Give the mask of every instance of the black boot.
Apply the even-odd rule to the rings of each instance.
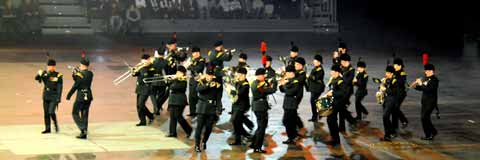
[[[85,130],[82,130],[79,136],[78,136],[75,138],[82,139],[87,139],[87,134]]]
[[[59,129],[56,116],[54,113],[52,116],[51,116],[54,123],[55,131],[57,134],[59,131]]]
[[[42,134],[46,134],[51,133],[51,130],[49,129],[47,129],[41,132]]]
[[[206,142],[203,142],[202,144],[203,146],[203,150],[206,150],[207,148]]]
[[[197,145],[195,145],[195,151],[197,152],[201,152],[201,150],[199,146]]]
[[[254,153],[266,153],[266,151],[261,149],[254,149]]]

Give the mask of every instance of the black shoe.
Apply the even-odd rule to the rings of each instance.
[[[75,138],[82,139],[87,139],[87,134],[84,132],[83,132],[78,136]]]
[[[170,134],[165,137],[172,137],[176,138],[178,136],[176,135]]]
[[[313,119],[309,119],[308,121],[313,122],[317,122],[319,120],[315,118],[311,118]]]
[[[191,132],[186,133],[186,138],[188,139],[191,135],[193,131],[189,131]]]
[[[227,113],[231,115],[232,113],[233,112],[229,112]]]
[[[408,126],[408,122],[402,122],[402,128],[406,128]]]
[[[146,123],[141,123],[143,122],[136,124],[136,126],[146,126]]]
[[[390,138],[393,139],[397,137],[399,136],[395,133],[393,134],[392,135],[391,133]]]
[[[291,139],[288,139],[288,140],[281,142],[284,144],[295,144],[295,141]]]
[[[154,120],[154,118],[149,119],[151,118],[149,118],[148,123],[149,125],[153,124]]]
[[[391,142],[391,136],[386,136],[388,135],[384,136],[384,137],[380,139],[380,141],[384,141]]]
[[[52,132],[50,131],[52,130],[49,129],[45,130],[41,132],[43,134],[47,134]]]
[[[254,149],[255,147],[252,142],[248,147]]]
[[[265,150],[259,149],[254,149],[254,153],[267,153]]]
[[[206,142],[204,142],[202,143],[203,149],[204,150],[208,149],[207,148]]]
[[[234,143],[229,143],[229,145],[237,146],[240,145],[244,145],[240,142],[232,142]]]
[[[199,146],[195,146],[195,151],[197,152],[201,152],[201,150]]]
[[[422,137],[421,140],[432,141],[434,138],[434,136],[431,136],[427,137]]]

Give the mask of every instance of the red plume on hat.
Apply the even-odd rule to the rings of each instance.
[[[430,55],[426,52],[425,52],[422,54],[423,64],[424,65],[428,64],[429,56]]]
[[[83,49],[81,52],[81,58],[85,58],[86,57],[86,53]]]
[[[266,42],[262,40],[261,42],[260,51],[263,53],[267,51],[267,46]]]

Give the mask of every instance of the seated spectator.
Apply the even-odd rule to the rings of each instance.
[[[209,16],[207,15],[208,11],[208,0],[197,0],[197,7],[199,15],[201,15],[198,17],[204,19]]]
[[[241,15],[242,11],[242,7],[240,2],[238,1],[240,0],[230,0],[229,9],[230,7],[229,11],[231,16],[229,17],[235,18],[239,18]]]
[[[7,39],[16,38],[14,37],[13,37],[18,30],[17,18],[15,9],[13,7],[12,0],[5,0],[4,3],[4,8],[2,14],[2,26],[3,32],[7,33],[1,37],[3,37]]]
[[[264,17],[263,14],[264,8],[264,4],[263,0],[253,0],[252,8],[253,12],[254,18],[259,18]]]
[[[41,31],[41,26],[43,22],[39,7],[38,2],[34,2],[31,0],[23,0],[22,5],[22,21],[25,27],[25,31],[28,33],[35,35],[40,33]]]
[[[118,33],[122,31],[123,23],[123,19],[121,17],[121,11],[119,7],[118,8],[118,3],[112,2],[112,5],[110,19],[110,31],[113,33]]]
[[[127,34],[134,30],[135,29],[137,29],[139,34],[142,34],[143,28],[141,22],[141,14],[139,8],[138,8],[133,4],[131,4],[129,8],[126,12],[126,18],[127,22],[126,25],[126,30]]]
[[[274,4],[272,3],[266,3],[265,6],[264,10],[264,14],[266,18],[270,19],[274,18],[274,10],[275,12],[274,8]]]

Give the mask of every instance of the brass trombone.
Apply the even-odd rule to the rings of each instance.
[[[130,77],[135,73],[139,72],[141,69],[145,67],[150,65],[150,63],[148,60],[147,62],[143,62],[139,63],[134,67],[132,67],[126,62],[124,62],[125,64],[129,69],[121,75],[115,79],[113,80],[113,84],[116,86],[123,82]]]

